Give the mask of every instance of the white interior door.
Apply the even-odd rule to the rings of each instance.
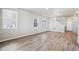
[[[69,31],[72,31],[72,21],[73,20],[69,19],[67,21],[67,29],[65,30]]]

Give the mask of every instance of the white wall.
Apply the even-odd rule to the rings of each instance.
[[[79,45],[79,24],[77,27],[78,32],[77,30],[77,42]]]
[[[77,33],[77,28],[79,24],[79,17],[75,17],[72,22],[72,31],[76,33]]]
[[[17,19],[17,28],[15,29],[2,29],[1,24],[2,26],[2,17],[1,19],[2,13],[1,15],[2,10],[0,8],[0,15],[1,13],[0,18],[0,41],[3,41],[12,39],[24,36],[26,36],[38,33],[42,32],[47,31],[47,27],[42,27],[42,25],[41,24],[43,19],[47,21],[48,20],[40,16],[38,17],[40,17],[39,21],[39,25],[36,29],[33,25],[34,25],[33,19],[39,16],[35,14],[32,14],[32,13],[19,9],[11,9],[17,11],[18,14]]]

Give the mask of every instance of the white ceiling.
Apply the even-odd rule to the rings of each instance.
[[[49,9],[43,8],[25,8],[23,9],[34,13],[40,15],[44,17],[51,17],[64,16],[70,16],[75,15],[73,14],[77,11],[79,11],[79,8],[47,8]]]

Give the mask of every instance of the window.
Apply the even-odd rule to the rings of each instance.
[[[38,22],[39,18],[38,17],[34,19],[34,27],[38,27]]]
[[[17,26],[17,12],[13,10],[5,9],[4,8],[2,13],[3,23],[3,29],[15,29]]]

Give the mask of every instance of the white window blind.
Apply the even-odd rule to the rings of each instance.
[[[2,13],[3,21],[3,29],[15,29],[17,26],[17,12],[13,10],[5,9],[4,8]]]

